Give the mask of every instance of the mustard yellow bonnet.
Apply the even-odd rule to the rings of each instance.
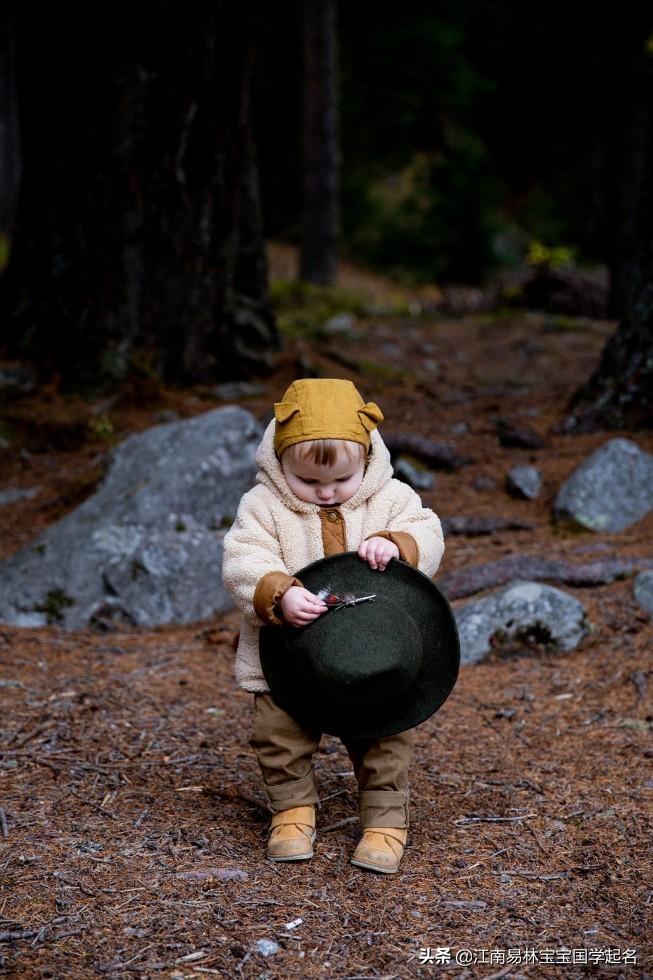
[[[278,458],[291,445],[309,440],[324,439],[341,439],[360,443],[369,449],[371,433],[384,418],[379,407],[373,402],[364,403],[360,394],[352,382],[340,379],[301,379],[292,383],[285,393],[281,402],[274,403],[275,421],[274,445]]]

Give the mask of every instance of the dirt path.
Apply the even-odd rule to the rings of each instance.
[[[247,746],[250,700],[231,680],[236,615],[192,628],[103,634],[0,628],[0,973],[20,977],[232,977],[289,978],[521,977],[645,976],[651,973],[651,653],[653,626],[635,606],[631,581],[568,591],[584,602],[595,630],[576,652],[513,651],[463,671],[454,693],[439,713],[420,728],[412,778],[412,831],[401,874],[390,879],[365,873],[347,863],[357,838],[354,782],[338,740],[326,738],[315,763],[322,797],[315,859],[305,866],[274,866],[263,859],[267,820],[254,761]],[[243,402],[262,418],[287,381],[310,370],[351,378],[385,410],[387,432],[409,430],[446,440],[475,461],[455,473],[437,473],[435,490],[422,496],[442,516],[500,516],[532,521],[533,530],[448,539],[443,572],[519,552],[583,561],[592,556],[653,555],[653,518],[617,535],[573,534],[551,528],[550,504],[560,482],[607,434],[574,438],[553,433],[567,395],[591,367],[612,325],[523,315],[432,322],[418,318],[373,321],[360,327],[360,339],[291,344],[262,396]],[[100,438],[28,455],[5,451],[0,486],[40,486],[37,495],[0,509],[2,554],[8,554],[76,503],[94,478],[103,445]],[[207,392],[160,392],[154,408],[116,400],[104,412],[118,436],[154,423],[163,407],[187,416],[216,405]],[[51,395],[51,402],[22,400],[12,409],[15,431],[35,440],[40,413],[74,426],[89,408]],[[534,461],[544,474],[544,493],[536,502],[513,501],[502,487],[509,466]],[[535,429],[547,442],[539,450],[505,449],[496,438],[498,418]],[[433,963],[438,948],[477,950],[476,965]],[[653,433],[636,433],[638,445],[653,452]],[[256,949],[258,939],[276,944],[268,957]]]

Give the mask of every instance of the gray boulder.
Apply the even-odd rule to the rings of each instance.
[[[455,612],[461,644],[461,664],[471,664],[480,661],[493,649],[493,637],[500,637],[506,640],[515,639],[535,631],[546,637],[547,641],[564,650],[574,649],[589,629],[582,604],[573,597],[558,589],[537,582],[517,581],[489,596],[470,602]]]
[[[644,571],[637,576],[633,584],[633,589],[636,600],[642,609],[648,613],[653,619],[653,571]]]
[[[21,626],[38,626],[54,621],[71,630],[110,620],[146,626],[197,621],[219,613],[234,604],[221,584],[222,539],[235,514],[242,494],[252,485],[256,471],[255,451],[262,434],[255,417],[238,406],[228,406],[185,420],[171,422],[128,437],[112,454],[106,476],[96,492],[62,520],[45,531],[26,548],[0,563],[0,621]]]
[[[588,457],[572,474],[559,491],[554,506],[555,517],[572,520],[590,530],[608,532],[619,532],[640,520],[653,508],[653,456],[641,450],[634,442],[621,438],[616,438],[607,442]]]
[[[420,468],[401,455],[393,464],[394,476],[398,479],[407,484],[417,491],[427,491],[432,490],[435,484],[435,478],[431,473],[424,469]]]
[[[529,465],[519,465],[510,469],[506,479],[507,490],[515,496],[530,499],[534,499],[539,495],[542,485],[542,476],[540,472],[536,467]]]

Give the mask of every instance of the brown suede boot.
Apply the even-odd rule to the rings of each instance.
[[[407,828],[390,828],[382,827],[380,828],[365,828],[361,839],[351,859],[351,863],[359,867],[383,873],[390,874],[398,871],[403,854],[407,838]]]
[[[287,861],[306,860],[313,856],[313,843],[315,839],[315,807],[311,805],[297,807],[282,811],[273,815],[271,823],[271,830],[267,850],[267,857],[274,861]]]

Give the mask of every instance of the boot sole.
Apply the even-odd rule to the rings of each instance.
[[[351,859],[351,864],[364,869],[386,874],[395,874],[399,869],[399,865],[392,868],[383,867],[357,860]]]

